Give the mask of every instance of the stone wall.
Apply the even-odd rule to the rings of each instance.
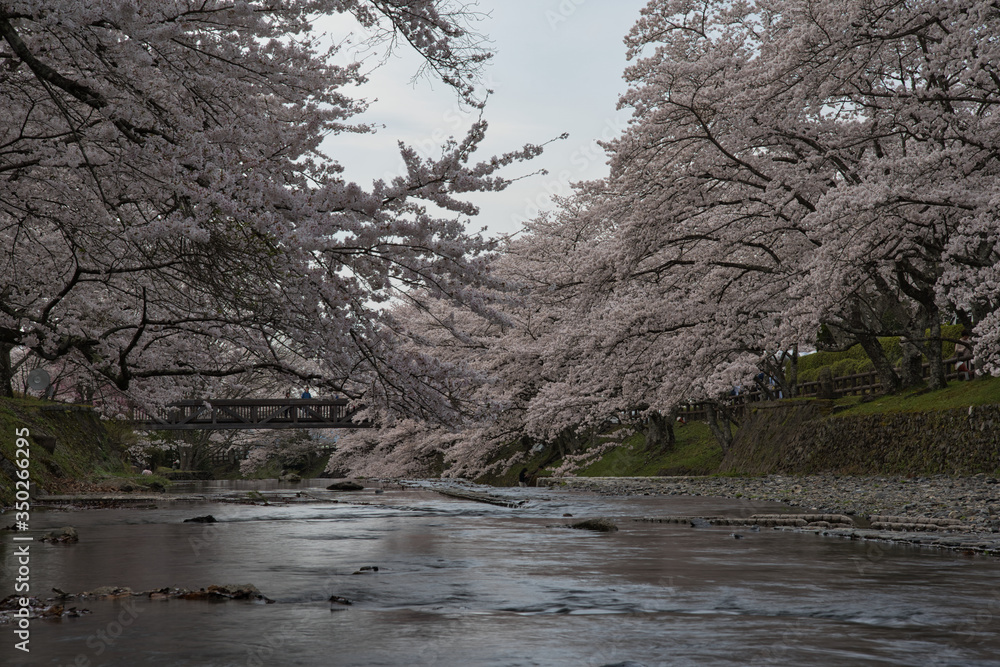
[[[927,412],[907,412],[866,415],[836,415],[830,401],[801,401],[787,405],[765,404],[756,408],[737,434],[732,449],[721,464],[719,472],[750,475],[780,473],[805,474],[825,472],[852,474],[908,475],[998,473],[1000,469],[1000,404]]]

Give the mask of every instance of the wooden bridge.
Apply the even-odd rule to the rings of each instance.
[[[130,421],[137,429],[154,430],[274,429],[305,428],[368,428],[371,423],[357,420],[353,417],[358,410],[348,410],[348,399],[289,399],[186,400],[168,405],[163,411],[152,414],[140,408],[133,409]]]

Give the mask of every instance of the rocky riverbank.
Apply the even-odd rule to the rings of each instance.
[[[830,527],[829,533],[851,537],[885,539],[954,548],[965,548],[1000,553],[1000,480],[983,474],[966,477],[937,476],[908,478],[824,475],[804,476],[771,475],[766,477],[744,478],[731,477],[553,478],[539,480],[540,484],[593,492],[604,495],[683,495],[740,498],[749,500],[783,502],[800,509],[804,515],[825,513],[850,516],[855,524],[854,528]]]

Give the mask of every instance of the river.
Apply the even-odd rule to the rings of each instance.
[[[491,490],[529,501],[515,509],[447,498],[425,486],[343,493],[325,491],[326,479],[293,485],[270,482],[208,482],[175,484],[170,492],[208,494],[207,501],[160,503],[154,508],[34,511],[33,529],[75,525],[81,537],[76,544],[32,544],[31,590],[44,595],[53,587],[75,593],[103,586],[127,586],[137,591],[174,586],[195,589],[213,584],[253,584],[276,603],[132,599],[75,601],[93,612],[82,617],[32,621],[30,655],[15,650],[12,626],[0,626],[0,665],[283,667],[293,665],[543,666],[826,665],[1000,665],[1000,562],[996,558],[783,531],[635,522],[631,518],[788,511],[781,505],[699,497],[607,497],[555,489]],[[604,533],[567,529],[564,523],[590,517],[613,517],[621,530]],[[221,502],[251,490],[282,494],[286,501],[260,505]],[[0,533],[5,588],[12,589],[13,542]],[[219,524],[184,523],[183,519],[211,513]],[[331,610],[330,595],[344,596],[354,603]]]

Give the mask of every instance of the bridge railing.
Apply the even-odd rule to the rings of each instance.
[[[348,399],[208,399],[179,401],[154,414],[140,408],[133,408],[129,419],[138,427],[159,430],[265,429],[296,428],[363,428],[371,425],[354,418],[356,410],[350,408]]]

